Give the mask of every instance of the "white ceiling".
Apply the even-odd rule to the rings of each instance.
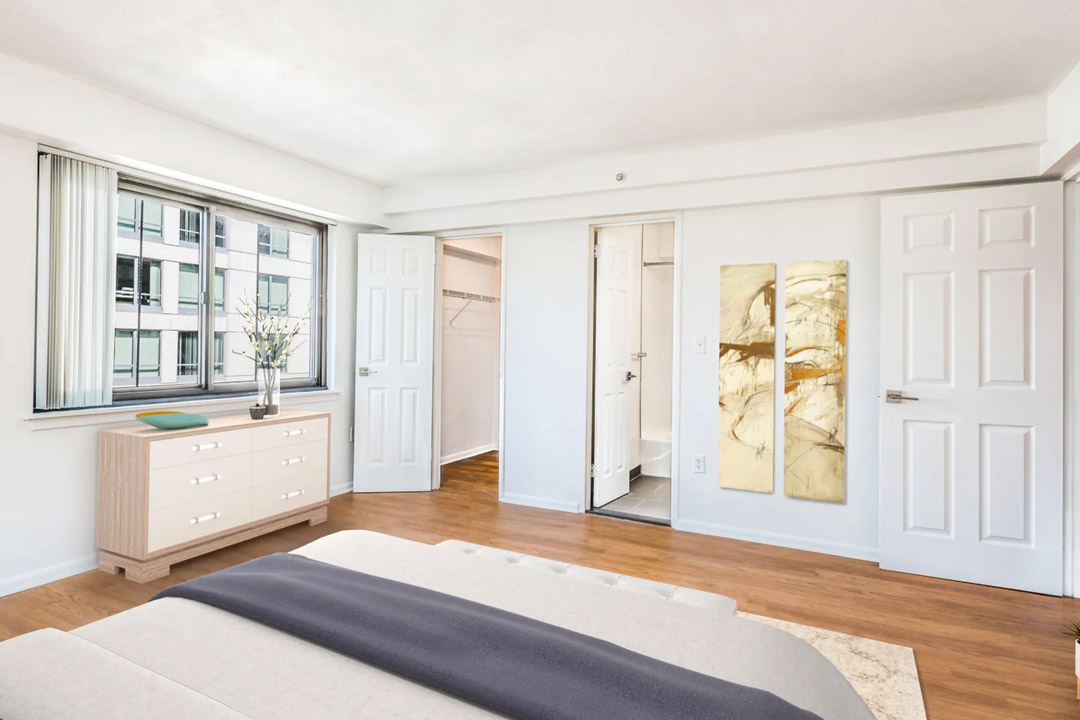
[[[392,184],[420,174],[517,169],[584,154],[687,145],[927,113],[1047,94],[1080,59],[1080,2],[1069,0],[785,0],[309,0],[0,0],[0,50],[87,80],[352,175]]]

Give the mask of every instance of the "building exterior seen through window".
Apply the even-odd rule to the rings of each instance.
[[[228,383],[252,383],[255,378],[254,362],[236,353],[251,349],[236,310],[245,297],[267,312],[309,317],[300,336],[305,341],[290,359],[281,379],[318,379],[317,342],[312,341],[313,318],[317,318],[318,252],[319,234],[274,226],[273,217],[257,223],[249,214],[231,218],[227,212],[218,212],[209,230],[202,226],[207,210],[122,190],[118,197],[114,362],[114,387],[133,392],[147,389],[206,385],[201,365],[210,354],[214,391],[228,392]],[[206,253],[200,245],[204,236],[213,245]],[[213,297],[213,313],[206,313],[204,304]]]

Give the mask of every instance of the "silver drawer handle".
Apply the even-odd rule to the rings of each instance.
[[[221,517],[222,513],[218,512],[214,512],[205,515],[194,517],[189,520],[189,524],[194,525],[210,521]]]
[[[282,465],[285,466],[302,463],[306,460],[305,456],[301,456],[293,458],[282,460]]]
[[[193,445],[191,447],[191,452],[197,452],[221,448],[224,444],[220,441],[208,443]]]
[[[221,479],[222,478],[221,474],[216,473],[206,476],[192,478],[190,482],[191,485],[198,485],[213,482]]]
[[[305,494],[305,490],[299,489],[286,493],[282,493],[281,498],[283,500],[287,500],[296,497],[301,496]]]
[[[304,435],[306,430],[302,428],[301,429],[291,430],[287,430],[282,433],[283,437],[290,437]]]

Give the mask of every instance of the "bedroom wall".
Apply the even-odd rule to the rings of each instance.
[[[34,376],[34,318],[36,234],[37,147],[36,141],[0,133],[0,216],[4,217],[4,281],[0,283],[0,306],[5,307],[2,352],[3,391],[0,399],[0,596],[96,567],[95,527],[97,432],[105,427],[131,422],[131,412],[32,419]],[[331,491],[335,494],[351,490],[352,451],[349,436],[353,405],[353,376],[355,337],[355,225],[339,224],[330,230],[330,274],[332,391],[284,401],[287,406],[332,412]],[[246,399],[239,403],[191,405],[192,412],[243,412],[248,403]],[[291,160],[282,155],[281,167],[287,168]],[[272,161],[263,166],[273,171]]]
[[[681,213],[681,335],[678,454],[672,457],[681,474],[676,502],[676,528],[870,559],[877,556],[877,358],[878,197],[860,197],[688,211]],[[718,274],[722,263],[776,262],[808,259],[846,259],[849,263],[848,427],[847,500],[842,505],[790,499],[783,496],[781,458],[777,458],[774,495],[758,495],[716,487],[718,412],[716,407]],[[589,220],[507,226],[506,271],[507,356],[504,370],[506,393],[503,498],[510,501],[572,511],[583,509],[586,454]],[[692,473],[692,457],[706,456],[706,473]],[[694,337],[704,337],[706,353],[694,354]],[[776,445],[782,447],[782,422],[777,423]],[[778,393],[776,418],[782,418],[782,393]]]

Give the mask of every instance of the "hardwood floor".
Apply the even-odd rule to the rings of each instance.
[[[331,501],[329,522],[315,527],[297,526],[177,565],[170,576],[143,586],[96,570],[0,599],[0,640],[43,627],[70,629],[144,602],[168,585],[269,553],[290,550],[326,534],[347,528],[365,528],[426,542],[456,538],[725,594],[736,599],[741,610],[914,647],[930,720],[1075,718],[1080,714],[1075,696],[1072,643],[1061,633],[1071,615],[1080,611],[1080,600],[1056,598],[882,571],[873,563],[675,531],[669,528],[592,515],[571,514],[497,503],[497,458],[494,453],[444,467],[443,486],[438,492],[339,496]]]

